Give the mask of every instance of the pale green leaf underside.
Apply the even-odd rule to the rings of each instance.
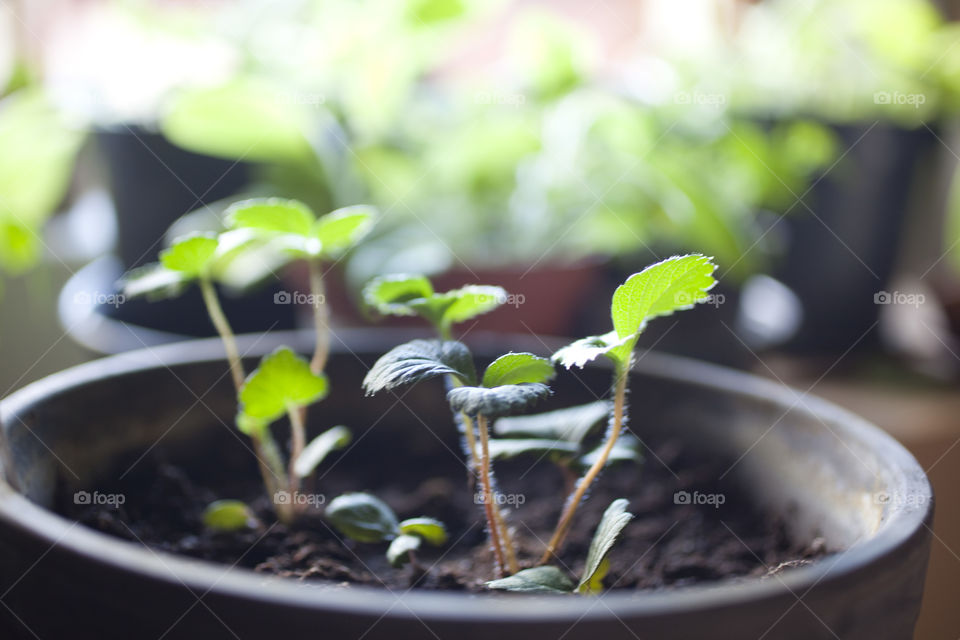
[[[398,346],[381,356],[366,375],[363,385],[367,395],[440,376],[449,375],[455,376],[465,383],[472,383],[476,378],[471,354],[466,346],[456,341],[415,340]]]
[[[564,441],[579,444],[590,431],[609,418],[611,409],[611,402],[604,400],[591,403],[532,415],[501,418],[494,424],[494,431],[498,436],[513,437],[523,436],[533,438]]]
[[[608,456],[605,467],[609,467],[615,464],[623,462],[638,462],[642,460],[642,456],[640,452],[640,442],[636,437],[629,434],[625,434],[620,436]],[[596,448],[580,457],[578,461],[579,466],[585,469],[590,468],[600,456],[601,452],[606,443],[600,443]]]
[[[377,543],[396,537],[398,530],[398,522],[393,510],[382,501],[374,496],[364,493],[349,493],[336,497],[326,508],[326,517],[339,532],[351,539],[366,543]]]
[[[465,413],[471,416],[482,415],[489,418],[494,418],[518,412],[524,410],[551,394],[548,386],[538,383],[525,383],[514,385],[505,385],[492,388],[464,386],[450,390],[447,395],[447,399],[452,409]]]
[[[438,520],[432,518],[422,517],[405,519],[399,523],[399,530],[405,534],[418,536],[422,538],[432,545],[437,546],[445,544],[448,538],[448,535],[444,524]]]
[[[348,445],[353,437],[350,431],[346,426],[335,426],[315,438],[307,445],[294,463],[293,469],[296,476],[302,478],[309,476],[324,459],[331,453]]]
[[[552,360],[568,369],[575,367],[581,368],[601,355],[605,355],[619,365],[625,365],[635,339],[634,335],[620,340],[615,330],[606,334],[598,336],[592,336],[578,340],[560,349],[552,355]]]
[[[491,459],[496,460],[510,459],[522,455],[542,455],[550,453],[558,453],[568,457],[576,455],[578,448],[576,444],[560,440],[512,438],[494,438],[489,441],[489,450]]]
[[[160,263],[167,269],[180,273],[186,278],[196,278],[207,275],[214,261],[218,246],[218,240],[214,234],[203,233],[205,234],[195,234],[176,239],[171,246],[160,253]]]
[[[171,270],[158,263],[154,263],[137,268],[125,274],[118,284],[127,298],[146,297],[150,299],[160,299],[178,296],[193,279],[180,272]]]
[[[547,359],[528,353],[509,353],[499,357],[488,366],[483,377],[482,386],[490,388],[499,386],[526,383],[546,383],[555,376],[554,366]]]
[[[408,535],[404,534],[398,536],[392,540],[385,555],[392,567],[399,568],[405,565],[410,559],[409,553],[415,551],[421,546],[421,538],[415,535]]]
[[[316,375],[311,372],[307,361],[286,347],[282,347],[262,359],[259,367],[249,375],[240,392],[240,400],[243,413],[252,418],[270,421],[277,419],[290,409],[306,406],[325,397],[328,392],[328,383],[324,374]]]
[[[586,589],[595,575],[601,568],[602,563],[625,526],[634,516],[626,511],[629,502],[624,499],[617,499],[605,511],[598,526],[589,548],[582,578],[577,588],[580,591]]]
[[[487,582],[486,586],[491,589],[515,592],[538,593],[551,593],[556,594],[573,592],[574,584],[559,568],[549,565],[545,565],[522,570],[511,576],[504,578]]]
[[[248,528],[256,521],[247,504],[237,500],[218,500],[208,505],[203,513],[203,522],[206,527],[212,530],[222,532],[230,532]]]
[[[273,233],[290,233],[303,236],[308,236],[316,219],[315,215],[307,205],[296,200],[276,198],[255,198],[234,203],[226,211],[227,225],[232,228],[244,228]]]

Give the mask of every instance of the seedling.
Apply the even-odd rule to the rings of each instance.
[[[578,584],[574,583],[563,570],[553,565],[542,565],[520,571],[512,576],[487,582],[486,586],[491,589],[519,592],[550,593],[576,593],[595,596],[603,591],[603,581],[609,571],[610,562],[608,556],[610,551],[623,529],[634,516],[626,511],[628,503],[625,499],[617,499],[607,508],[600,521],[590,545],[583,572]]]
[[[374,543],[391,542],[385,554],[391,566],[399,568],[409,562],[416,566],[415,553],[424,541],[434,546],[443,546],[448,538],[445,526],[439,521],[425,516],[399,521],[393,510],[381,500],[372,495],[364,493],[349,493],[336,497],[326,508],[326,518],[342,535],[361,543]]]
[[[498,358],[488,366],[479,382],[469,349],[459,341],[415,340],[394,348],[376,362],[364,379],[364,387],[368,395],[441,376],[456,378],[458,385],[448,391],[447,398],[450,407],[464,417],[466,429],[479,433],[479,476],[488,534],[494,555],[496,573],[501,576],[507,571],[514,573],[519,569],[509,529],[496,505],[495,481],[489,446],[489,420],[522,411],[548,395],[550,391],[546,384],[554,375],[554,368],[548,360],[526,353],[509,353]]]
[[[493,431],[498,437],[490,440],[490,453],[493,460],[507,459],[519,456],[535,456],[548,459],[559,467],[565,478],[565,495],[572,493],[579,475],[593,465],[603,451],[603,443],[591,448],[595,439],[590,437],[601,424],[609,419],[611,405],[608,401],[603,400],[583,405],[536,414],[503,418],[494,423]],[[607,459],[607,466],[620,462],[638,462],[641,458],[638,438],[627,434],[620,437]]]
[[[541,559],[541,564],[545,564],[558,553],[568,533],[577,509],[592,483],[604,467],[615,448],[626,422],[626,398],[628,377],[638,339],[650,320],[692,307],[708,298],[708,292],[717,283],[712,275],[716,268],[713,259],[697,254],[669,258],[632,275],[616,289],[612,299],[611,314],[614,330],[604,335],[587,337],[562,348],[554,354],[553,359],[567,368],[582,367],[602,354],[613,362],[613,412],[603,448],[592,465],[577,483],[562,512],[556,528]]]
[[[204,511],[203,516],[204,525],[210,530],[218,532],[231,532],[258,526],[259,522],[249,507],[244,502],[237,500],[218,500],[208,505]]]
[[[351,437],[345,427],[335,427],[307,445],[305,425],[306,408],[328,394],[328,382],[323,372],[329,353],[330,339],[321,268],[324,261],[337,258],[367,234],[375,221],[375,211],[367,206],[348,207],[318,218],[304,205],[293,200],[261,199],[239,202],[228,208],[227,221],[232,229],[221,234],[203,233],[179,238],[160,255],[160,263],[133,271],[124,278],[124,291],[129,297],[142,296],[157,298],[176,296],[192,283],[198,282],[209,316],[223,342],[240,408],[236,421],[239,430],[251,437],[266,490],[274,497],[275,509],[280,520],[288,523],[295,518],[297,502],[293,499],[303,478],[308,477],[332,450],[346,446]],[[265,357],[247,379],[233,332],[219,302],[214,284],[227,269],[266,245],[288,260],[306,259],[309,270],[314,307],[315,349],[309,363],[284,347]],[[269,426],[284,415],[290,420],[291,442],[289,462],[285,464]],[[292,494],[289,500],[277,500],[283,490]]]

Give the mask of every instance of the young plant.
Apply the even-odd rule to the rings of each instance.
[[[579,475],[592,466],[603,451],[603,443],[593,446],[595,439],[590,437],[599,425],[609,419],[611,406],[608,401],[602,400],[591,403],[537,414],[501,418],[494,423],[493,430],[497,437],[490,440],[490,453],[493,460],[506,459],[522,456],[546,457],[560,469],[565,479],[565,495],[572,493]],[[620,437],[607,459],[607,466],[620,462],[640,462],[639,439],[628,434]]]
[[[448,536],[445,526],[438,520],[426,517],[418,517],[399,521],[393,510],[381,500],[372,495],[364,493],[349,493],[339,496],[331,501],[326,510],[326,517],[337,531],[348,538],[363,543],[374,543],[391,542],[385,554],[392,567],[400,568],[408,562],[416,566],[416,552],[424,541],[434,546],[441,546],[447,542]]]
[[[698,254],[668,258],[632,275],[614,291],[611,308],[611,316],[614,329],[606,334],[584,338],[561,349],[554,354],[553,359],[567,368],[582,367],[602,354],[613,362],[613,410],[605,442],[595,461],[578,482],[566,503],[554,532],[541,559],[541,564],[547,563],[561,548],[577,510],[592,483],[604,467],[615,448],[626,422],[626,403],[627,385],[634,349],[641,334],[650,320],[692,307],[699,302],[705,301],[716,282],[713,276],[716,266],[712,259]]]
[[[226,210],[226,224],[231,229],[249,231],[270,244],[292,261],[303,260],[308,267],[315,336],[315,347],[309,368],[316,374],[323,372],[329,353],[330,342],[329,323],[329,309],[325,301],[325,286],[323,278],[323,266],[325,262],[338,259],[367,235],[374,225],[378,214],[375,208],[365,205],[357,205],[338,209],[318,218],[311,209],[300,201],[275,198],[258,198],[237,202]]]
[[[368,395],[441,376],[455,378],[458,384],[448,391],[447,399],[451,408],[463,416],[466,428],[479,433],[478,470],[488,534],[494,555],[496,573],[502,576],[505,572],[516,573],[518,564],[509,529],[497,505],[496,488],[489,445],[489,424],[491,420],[518,412],[549,395],[550,391],[546,384],[554,375],[554,368],[548,360],[526,353],[509,353],[498,358],[488,366],[482,377],[478,379],[470,350],[457,341],[415,340],[394,348],[376,362],[364,379],[364,387]]]
[[[517,592],[558,593],[576,593],[588,595],[597,595],[603,591],[603,580],[608,573],[610,564],[608,554],[624,528],[634,516],[626,511],[628,503],[625,499],[617,499],[607,508],[600,521],[590,545],[583,572],[578,584],[574,583],[563,570],[553,565],[542,565],[523,570],[509,577],[487,582],[486,586],[491,589]]]

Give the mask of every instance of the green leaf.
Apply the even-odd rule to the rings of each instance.
[[[255,438],[261,438],[265,436],[271,421],[260,418],[256,418],[241,412],[236,416],[236,426],[240,432]]]
[[[331,452],[345,447],[351,442],[352,434],[346,426],[336,426],[319,435],[308,444],[294,463],[293,468],[294,474],[301,479],[311,475],[316,468]]]
[[[645,327],[649,320],[660,316],[669,315],[678,310],[691,308],[697,303],[707,299],[716,282],[713,276],[716,266],[712,259],[697,253],[684,256],[675,256],[652,265],[629,277],[614,293],[611,308],[611,315],[617,336],[622,340],[635,338]],[[623,352],[630,352],[635,340],[617,349]]]
[[[583,576],[577,588],[578,593],[594,593],[595,583],[595,576],[600,573],[604,560],[625,526],[634,516],[626,511],[629,502],[624,499],[617,499],[605,511],[598,526],[589,548]]]
[[[581,368],[587,363],[601,355],[605,355],[621,367],[626,365],[635,340],[635,336],[619,339],[615,330],[600,336],[592,336],[578,340],[560,349],[552,355],[552,360],[568,369],[575,366]]]
[[[118,284],[127,298],[147,297],[152,300],[164,299],[178,296],[183,292],[192,279],[181,272],[171,270],[158,263],[154,263],[134,269],[123,276]]]
[[[162,133],[173,143],[194,152],[218,157],[255,162],[302,162],[312,157],[312,151],[305,135],[311,128],[311,115],[306,107],[284,99],[285,94],[275,85],[252,78],[240,78],[220,86],[181,90],[169,100],[160,123]]]
[[[286,347],[281,347],[263,358],[258,368],[249,375],[240,392],[239,397],[243,415],[268,421],[274,421],[291,409],[308,405],[325,397],[328,392],[328,383],[324,374],[316,375],[311,372],[308,362]]]
[[[400,535],[393,539],[388,548],[386,556],[391,566],[398,568],[403,567],[410,559],[410,552],[416,551],[421,546],[421,538],[414,535]]]
[[[250,509],[244,502],[237,500],[217,500],[207,506],[203,513],[203,524],[209,529],[220,532],[231,532],[254,527],[256,523],[256,518]]]
[[[575,456],[579,448],[576,444],[560,440],[538,439],[526,439],[496,438],[489,440],[489,450],[491,459],[496,460],[510,459],[521,455],[532,454],[541,455],[547,453],[560,453],[570,456]]]
[[[574,589],[574,584],[565,573],[555,566],[545,565],[522,570],[511,576],[504,578],[487,582],[486,585],[489,589],[533,593],[571,593]]]
[[[421,275],[393,274],[375,278],[364,287],[363,298],[366,305],[385,315],[395,315],[406,316],[415,315],[419,312],[407,303],[416,300],[423,303],[435,293],[429,280]]]
[[[526,383],[545,383],[552,379],[555,375],[554,367],[549,360],[527,353],[508,353],[498,358],[487,367],[483,377],[482,386],[490,388],[499,386]]]
[[[472,359],[469,349],[459,341],[415,340],[396,347],[380,357],[367,374],[363,383],[367,395],[440,376],[449,375],[455,376],[465,383],[472,383],[476,376]]]
[[[395,538],[398,532],[398,523],[394,512],[384,502],[372,495],[364,493],[348,493],[337,497],[326,507],[326,516],[338,531],[349,538],[359,542],[376,543]]]
[[[523,436],[540,439],[565,441],[579,445],[589,432],[609,418],[612,404],[604,399],[592,403],[531,415],[501,418],[494,425],[494,433],[501,437],[514,438]]]
[[[307,205],[296,200],[275,198],[256,198],[233,203],[226,211],[225,215],[227,226],[231,228],[247,228],[265,232],[282,233],[290,233],[305,237],[309,236],[316,217]]]
[[[312,237],[320,242],[322,254],[327,257],[336,257],[355,245],[367,235],[374,226],[378,211],[373,207],[366,205],[356,205],[338,209],[321,217],[314,225],[312,231]]]
[[[211,233],[197,233],[176,239],[171,246],[160,253],[160,262],[164,268],[183,274],[184,278],[193,279],[208,275],[213,265],[218,246],[217,237]]]
[[[460,323],[494,310],[506,302],[508,295],[504,289],[498,286],[476,285],[469,285],[458,289],[449,291],[439,295],[449,302],[440,318],[440,324],[446,331],[454,324]]]
[[[20,274],[34,266],[38,261],[41,255],[39,235],[41,231],[33,229],[17,220],[0,220],[0,266],[9,274]],[[2,194],[0,194],[0,215],[4,212],[4,204]]]
[[[610,452],[606,462],[605,467],[609,467],[617,463],[626,462],[639,462],[643,459],[640,450],[640,442],[636,437],[629,434],[624,434],[619,437],[613,448]],[[584,469],[590,468],[600,456],[605,443],[601,443],[596,448],[579,458],[577,462],[580,467]]]
[[[514,385],[508,385],[491,388],[464,386],[450,390],[447,395],[447,400],[453,410],[466,413],[471,416],[481,415],[492,418],[508,415],[521,411],[548,396],[551,392],[548,386],[540,383],[526,383]]]
[[[446,529],[443,523],[436,519],[424,517],[406,519],[398,524],[401,532],[405,534],[418,536],[434,546],[441,546],[447,542],[448,536]]]

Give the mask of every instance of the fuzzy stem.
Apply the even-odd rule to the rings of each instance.
[[[313,319],[315,335],[315,346],[313,356],[310,363],[310,369],[316,376],[324,370],[329,355],[330,345],[329,320],[329,310],[325,300],[325,286],[323,281],[322,264],[319,259],[310,259],[308,263],[311,293],[313,298]]]
[[[279,520],[285,524],[291,524],[295,518],[293,510],[293,495],[290,496],[290,502],[282,503],[277,500],[285,472],[279,451],[269,431],[260,437],[253,437],[254,450],[258,461],[261,474],[269,495],[274,504],[274,510]]]
[[[494,498],[490,473],[490,463],[486,421],[483,416],[476,416],[479,426],[481,453],[480,479],[483,493],[483,498],[488,530],[495,561],[495,572],[498,577],[503,577],[505,568],[504,556],[500,538],[500,528],[496,520]],[[474,428],[471,422],[470,428]]]
[[[245,375],[234,334],[218,300],[214,286],[208,277],[200,277],[199,284],[205,305],[211,320],[222,340],[230,367],[231,374],[235,388],[239,392],[244,383]]]
[[[291,450],[290,454],[288,475],[289,479],[289,487],[291,494],[298,493],[300,486],[300,481],[294,471],[294,467],[296,462],[304,450],[306,443],[306,432],[303,418],[304,418],[305,407],[294,407],[290,406],[287,411],[291,429]]]
[[[617,366],[616,375],[614,406],[612,425],[607,437],[607,442],[596,461],[580,480],[574,493],[569,497],[554,533],[543,555],[540,560],[540,564],[545,564],[558,554],[572,523],[573,518],[580,503],[583,499],[589,487],[606,465],[608,458],[618,439],[623,425],[627,380],[628,382],[629,365]]]

